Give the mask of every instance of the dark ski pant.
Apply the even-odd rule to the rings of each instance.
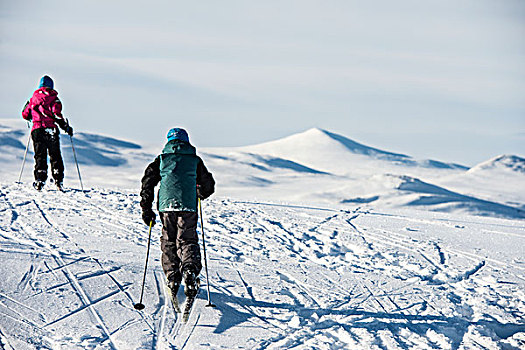
[[[35,160],[34,175],[35,180],[43,181],[47,181],[47,155],[49,154],[52,176],[56,182],[62,182],[64,177],[64,166],[60,148],[59,132],[57,128],[40,128],[33,130],[31,134],[34,148],[34,158]]]
[[[162,266],[166,276],[170,280],[180,282],[182,278],[182,272],[186,269],[193,269],[198,276],[202,268],[200,249],[198,241],[197,226],[198,216],[196,212],[185,212],[175,211],[173,212],[160,212],[160,218],[163,224],[161,240],[162,258]]]

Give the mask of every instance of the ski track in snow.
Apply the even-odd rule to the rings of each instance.
[[[136,194],[98,189],[60,193],[49,189],[37,194],[26,186],[0,185],[0,251],[3,279],[0,285],[0,347],[7,349],[272,349],[290,348],[299,349],[525,349],[525,263],[523,251],[525,232],[523,221],[443,214],[399,211],[384,212],[359,207],[349,210],[215,199],[204,201],[204,218],[212,300],[218,308],[206,308],[206,277],[201,274],[201,291],[186,325],[175,315],[165,292],[164,278],[160,263],[159,225],[155,225],[144,297],[145,311],[135,311],[132,306],[139,298],[147,240],[147,229],[140,219],[139,198]],[[476,241],[482,234],[488,241]],[[501,247],[508,247],[503,256]]]

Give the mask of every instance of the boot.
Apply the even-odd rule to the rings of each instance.
[[[63,186],[63,182],[61,181],[55,181],[55,184],[58,190],[63,192],[64,190]]]
[[[45,184],[45,181],[44,181],[37,180],[33,182],[33,186],[37,191],[41,191]]]
[[[167,286],[170,290],[170,294],[176,296],[180,286],[180,282],[172,281],[167,281]]]
[[[200,286],[200,279],[197,277],[195,272],[191,269],[188,269],[183,272],[183,276],[185,285],[185,295],[188,297],[192,297],[196,296]]]

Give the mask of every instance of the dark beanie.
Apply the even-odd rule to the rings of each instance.
[[[54,85],[53,81],[50,77],[46,75],[41,78],[39,88],[46,87],[53,89]]]

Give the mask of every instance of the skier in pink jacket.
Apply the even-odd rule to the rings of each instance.
[[[57,125],[61,127],[68,135],[73,136],[73,129],[67,122],[62,115],[62,104],[58,97],[58,92],[53,89],[53,80],[47,75],[41,78],[39,88],[34,92],[32,97],[26,104],[22,113],[23,118],[33,122],[31,134],[34,147],[34,154],[35,162],[33,187],[40,191],[44,186],[47,179],[47,154],[49,153],[52,175],[55,183],[59,190],[62,190],[64,174],[64,167],[60,147],[59,131]]]

